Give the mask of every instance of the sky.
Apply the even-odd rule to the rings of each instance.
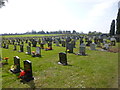
[[[75,30],[78,32],[88,33],[90,31],[95,31],[99,32],[108,33],[109,32],[111,23],[114,18],[116,21],[118,10],[118,1],[120,0],[8,0],[5,7],[0,8],[0,34],[7,33],[22,33],[29,32],[33,30],[40,31],[44,30],[45,31],[50,31],[67,30],[71,31]]]

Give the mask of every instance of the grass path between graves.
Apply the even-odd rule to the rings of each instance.
[[[87,47],[86,54],[87,52],[88,56],[77,56],[73,54],[67,54],[68,64],[70,65],[66,66],[58,65],[57,62],[59,60],[58,55],[59,52],[64,52],[65,50],[65,48],[64,47],[60,47],[54,46],[53,47],[54,50],[50,51],[46,51],[42,50],[42,56],[41,58],[37,57],[32,57],[29,55],[25,55],[25,53],[20,53],[16,51],[12,51],[13,47],[11,44],[9,49],[2,49],[2,57],[9,57],[9,64],[2,67],[2,87],[5,88],[34,88],[32,87],[39,88],[116,88],[118,87],[116,81],[117,83],[118,77],[118,53],[105,52],[101,51],[95,51],[89,50],[89,47]],[[9,70],[11,65],[13,65],[13,57],[15,56],[19,56],[20,58],[21,67],[23,70],[23,62],[24,60],[28,60],[32,61],[33,73],[34,78],[35,76],[35,80],[28,83],[22,84],[15,74],[10,73]],[[77,41],[76,49],[75,47],[74,52],[78,52],[79,51],[78,46],[79,46]],[[35,50],[34,46],[33,48],[32,46],[32,51]],[[26,44],[24,48],[26,52]],[[19,49],[19,47],[16,48]]]

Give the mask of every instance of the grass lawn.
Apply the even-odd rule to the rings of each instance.
[[[70,65],[66,66],[58,65],[57,63],[59,59],[58,57],[58,53],[60,52],[64,52],[65,51],[65,47],[58,47],[54,45],[53,44],[53,49],[55,50],[47,51],[42,50],[42,57],[32,57],[29,55],[25,55],[25,53],[20,53],[18,52],[19,48],[17,45],[17,51],[13,51],[13,45],[11,45],[10,44],[9,49],[2,49],[2,57],[9,57],[9,64],[2,67],[2,88],[28,88],[36,86],[34,87],[38,88],[117,88],[118,86],[117,82],[118,78],[118,53],[107,52],[99,51],[95,51],[89,50],[89,47],[87,47],[86,54],[87,52],[88,56],[76,56],[78,55],[68,53],[67,56],[68,64]],[[11,65],[13,65],[13,57],[15,56],[19,56],[20,58],[21,67],[23,70],[23,62],[24,60],[28,60],[32,61],[33,73],[35,80],[24,84],[20,82],[20,79],[18,79],[16,74],[13,74],[9,72]],[[74,48],[74,52],[78,52],[79,50],[79,41],[78,41],[76,46],[78,47]],[[25,44],[24,50],[26,53],[26,47],[27,45]],[[32,51],[35,51],[35,49],[36,48],[32,47]]]
[[[10,35],[0,36],[1,37],[5,38],[4,37],[6,38],[11,37],[28,37],[41,36],[52,36],[65,35],[63,34],[27,34],[23,35]]]

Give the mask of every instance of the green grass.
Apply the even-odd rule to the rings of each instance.
[[[29,55],[25,55],[25,53],[21,53],[17,52],[19,48],[18,46],[17,49],[18,47],[17,51],[13,51],[13,44],[12,46],[11,44],[9,49],[2,49],[2,57],[9,57],[9,63],[8,65],[4,65],[2,69],[2,82],[3,88],[29,88],[34,86],[34,84],[36,88],[116,88],[118,87],[116,82],[118,79],[118,53],[105,52],[99,51],[95,51],[89,50],[89,47],[87,47],[86,54],[87,52],[88,56],[79,56],[72,54],[67,53],[68,64],[70,65],[66,66],[58,65],[57,63],[59,59],[58,57],[58,53],[60,52],[64,52],[66,48],[62,47],[58,47],[54,45],[53,44],[53,49],[55,50],[50,51],[46,51],[42,50],[42,56],[41,58],[37,57],[32,57]],[[33,73],[35,80],[28,83],[22,84],[15,74],[10,73],[9,70],[11,65],[13,65],[13,57],[15,56],[19,56],[20,58],[21,67],[23,70],[23,62],[24,60],[28,60],[32,61]],[[79,42],[77,42],[77,48],[74,49],[74,52],[78,52]],[[34,46],[33,48],[32,46],[32,51],[35,50]],[[24,48],[26,52],[26,44]]]
[[[5,38],[10,37],[27,37],[40,36],[54,36],[61,35],[65,35],[63,34],[27,34],[23,35],[6,35],[1,37],[7,37]]]

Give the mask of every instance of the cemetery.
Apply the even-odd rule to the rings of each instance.
[[[2,88],[56,88],[114,88],[118,87],[118,53],[120,52],[120,48],[118,47],[120,43],[116,41],[116,39],[112,37],[112,39],[110,36],[104,37],[101,36],[101,40],[95,36],[82,35],[70,34],[65,34],[63,35],[46,36],[26,37],[14,37],[3,37],[1,42],[0,42],[2,53],[0,63],[1,63],[0,67],[2,70]]]

